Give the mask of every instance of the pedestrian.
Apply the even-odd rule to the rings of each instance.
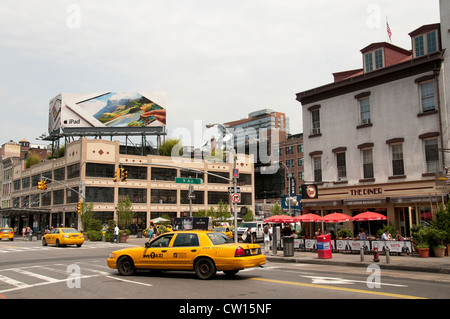
[[[359,239],[362,240],[367,240],[367,236],[363,229],[361,229],[359,233]]]
[[[157,237],[159,234],[158,230],[156,226],[156,224],[155,226],[152,222],[153,230],[153,237]]]
[[[267,255],[269,253],[270,249],[270,236],[271,238],[269,227],[267,224],[264,228],[264,244],[265,254]]]
[[[113,243],[115,240],[117,244],[119,241],[118,237],[119,235],[119,228],[116,223],[114,230],[114,232]]]
[[[253,238],[251,237],[253,237],[251,232],[251,228],[249,227],[246,232],[246,237],[245,242],[248,243],[253,243]]]
[[[389,230],[386,230],[383,234],[381,238],[382,241],[391,240],[391,236],[389,232]]]

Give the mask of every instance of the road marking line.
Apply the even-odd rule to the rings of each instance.
[[[111,276],[105,276],[105,277],[121,281],[126,282],[137,284],[138,284],[151,287],[153,286],[152,284],[148,284],[139,282],[131,281],[132,280],[127,280]]]
[[[426,298],[420,297],[407,295],[388,293],[373,291],[364,290],[358,289],[345,288],[329,286],[313,284],[302,283],[285,281],[276,280],[259,278],[251,278],[249,279],[267,282],[277,283],[309,287],[325,289],[345,291],[348,292],[352,292],[370,294],[391,297],[410,299],[428,299]]]
[[[16,280],[2,275],[0,275],[0,281],[2,281],[6,283],[14,286],[19,289],[26,288],[30,286],[30,285],[27,284]]]
[[[50,283],[59,281],[58,279],[35,273],[21,269],[15,269],[14,271],[21,274],[36,278],[46,281]]]

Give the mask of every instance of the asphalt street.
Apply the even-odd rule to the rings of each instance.
[[[0,241],[0,298],[9,299],[178,299],[219,299],[223,300],[248,299],[260,301],[294,299],[413,299],[419,298],[446,299],[450,298],[450,275],[418,272],[391,270],[381,270],[375,267],[353,267],[291,263],[268,262],[264,268],[256,268],[240,271],[236,276],[228,277],[219,272],[214,280],[204,281],[197,279],[193,272],[139,272],[135,277],[121,277],[116,270],[110,269],[106,266],[106,259],[113,250],[133,246],[133,244],[116,244],[101,242],[87,242],[80,248],[70,246],[66,247],[42,246],[39,241],[27,242],[17,240],[13,242]]]

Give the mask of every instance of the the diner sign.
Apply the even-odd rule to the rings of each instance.
[[[350,190],[350,195],[353,196],[361,196],[374,195],[378,195],[383,194],[382,188],[376,187],[374,188],[366,188],[356,189]]]

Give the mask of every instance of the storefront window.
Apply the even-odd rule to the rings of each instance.
[[[178,192],[175,190],[168,190],[156,189],[152,189],[151,192],[151,203],[166,204],[176,204],[177,202],[176,193]]]

